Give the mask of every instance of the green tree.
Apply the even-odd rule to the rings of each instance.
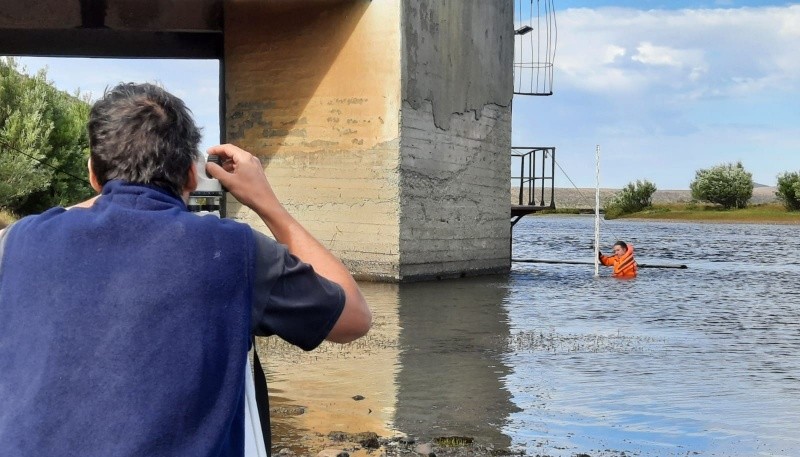
[[[605,206],[605,219],[613,219],[620,216],[644,210],[652,205],[652,196],[656,192],[657,188],[655,184],[647,180],[639,180],[629,183],[608,202]]]
[[[754,184],[752,178],[752,174],[746,171],[740,161],[735,164],[731,163],[723,164],[707,169],[697,170],[695,178],[690,185],[692,196],[695,200],[703,201],[721,205],[724,209],[739,208],[744,208],[752,197]]]
[[[800,172],[786,172],[779,175],[778,176],[776,196],[783,202],[787,210],[792,211],[800,210]]]
[[[26,76],[13,58],[2,58],[0,62],[0,207],[21,215],[42,211],[50,206],[72,204],[93,194],[91,188],[84,179],[88,157],[88,138],[85,127],[90,107],[87,99],[69,95],[54,88],[47,80],[44,69],[33,76]]]

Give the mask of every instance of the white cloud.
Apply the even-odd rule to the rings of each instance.
[[[603,61],[604,64],[613,64],[617,59],[625,56],[627,52],[625,48],[611,44],[606,47],[605,54],[605,58]]]
[[[669,87],[677,91],[679,96],[736,96],[760,90],[793,90],[800,87],[800,59],[796,56],[800,45],[800,4],[786,7],[680,10],[640,10],[620,8],[570,9],[559,13],[559,46],[555,66],[557,86],[608,94],[639,92],[661,87]]]
[[[691,70],[689,74],[689,81],[696,82],[702,78],[708,71],[708,66],[706,64],[694,66]]]
[[[645,64],[661,66],[682,67],[693,61],[697,61],[697,54],[702,54],[702,51],[680,50],[665,46],[657,46],[649,42],[645,41],[636,48],[637,54],[632,56],[632,60]],[[703,61],[701,56],[699,60]]]
[[[662,188],[686,188],[697,168],[742,159],[758,182],[774,183],[776,173],[797,168],[800,142],[800,62],[800,5],[784,7],[664,10],[641,10],[626,8],[572,9],[558,12],[558,47],[555,65],[554,97],[543,99],[514,98],[513,143],[557,146],[561,163],[580,185],[589,186],[594,182],[592,163],[595,144],[603,145],[605,166],[604,185],[616,187],[645,176]],[[569,185],[561,180],[557,185]]]

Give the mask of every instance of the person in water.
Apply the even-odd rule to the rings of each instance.
[[[598,251],[599,260],[603,265],[613,267],[613,277],[620,278],[634,278],[637,276],[638,266],[634,258],[634,250],[632,245],[628,245],[623,241],[618,241],[613,245],[614,256],[606,256]]]

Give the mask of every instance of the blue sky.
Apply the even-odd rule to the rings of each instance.
[[[203,129],[202,151],[219,142],[219,63],[215,60],[119,59],[59,58],[25,57],[17,59],[31,74],[47,66],[47,77],[58,87],[69,92],[79,91],[91,94],[94,99],[101,97],[105,89],[121,82],[158,82],[169,91],[183,99],[192,111],[196,121]]]
[[[687,189],[696,169],[740,159],[759,183],[774,184],[777,173],[800,168],[800,3],[727,0],[555,0],[558,24],[558,44],[554,74],[554,96],[514,98],[513,145],[534,146],[556,146],[559,163],[580,187],[594,186],[594,150],[597,143],[602,147],[602,186],[619,187],[634,179],[650,179],[663,189]],[[218,142],[218,65],[216,61],[185,61],[28,58],[20,60],[32,72],[47,64],[49,78],[68,92],[79,88],[99,97],[106,86],[121,81],[158,81],[185,100],[204,129],[203,148]],[[558,186],[570,186],[560,171],[556,182]]]
[[[611,6],[644,10],[659,9],[684,9],[717,8],[754,7],[773,6],[783,6],[790,5],[798,2],[784,1],[770,1],[766,0],[762,1],[732,0],[686,0],[555,0],[555,5],[557,10],[573,8],[597,8]]]
[[[619,187],[632,180],[647,178],[663,189],[686,189],[696,169],[740,159],[753,174],[756,182],[772,185],[778,172],[800,168],[800,2],[718,1],[565,1],[556,0],[558,27],[558,44],[554,74],[554,95],[550,97],[515,97],[513,140],[515,145],[556,146],[558,160],[579,186],[594,186],[594,145],[602,146],[602,186]],[[570,185],[559,173],[556,185]]]

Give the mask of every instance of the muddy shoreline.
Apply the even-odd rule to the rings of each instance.
[[[475,443],[471,437],[442,437],[429,441],[420,441],[412,437],[401,436],[389,437],[382,437],[373,432],[349,433],[334,430],[327,435],[319,435],[315,437],[316,445],[304,452],[288,448],[274,449],[273,455],[288,457],[354,457],[371,456],[394,457],[404,456],[411,457],[462,457],[473,456],[480,457],[498,456],[524,456],[523,452],[495,448],[491,446],[486,446]]]
[[[286,447],[273,450],[273,456],[292,457],[448,457],[519,457],[524,456],[553,457],[567,454],[573,457],[624,457],[636,455],[636,452],[617,451],[608,449],[588,452],[572,452],[565,448],[555,448],[558,454],[551,454],[544,450],[519,450],[499,448],[475,442],[473,438],[465,436],[451,436],[437,437],[430,441],[420,440],[406,436],[382,437],[373,432],[349,433],[338,431],[333,431],[326,435],[315,434],[315,446],[304,451],[299,451]]]

